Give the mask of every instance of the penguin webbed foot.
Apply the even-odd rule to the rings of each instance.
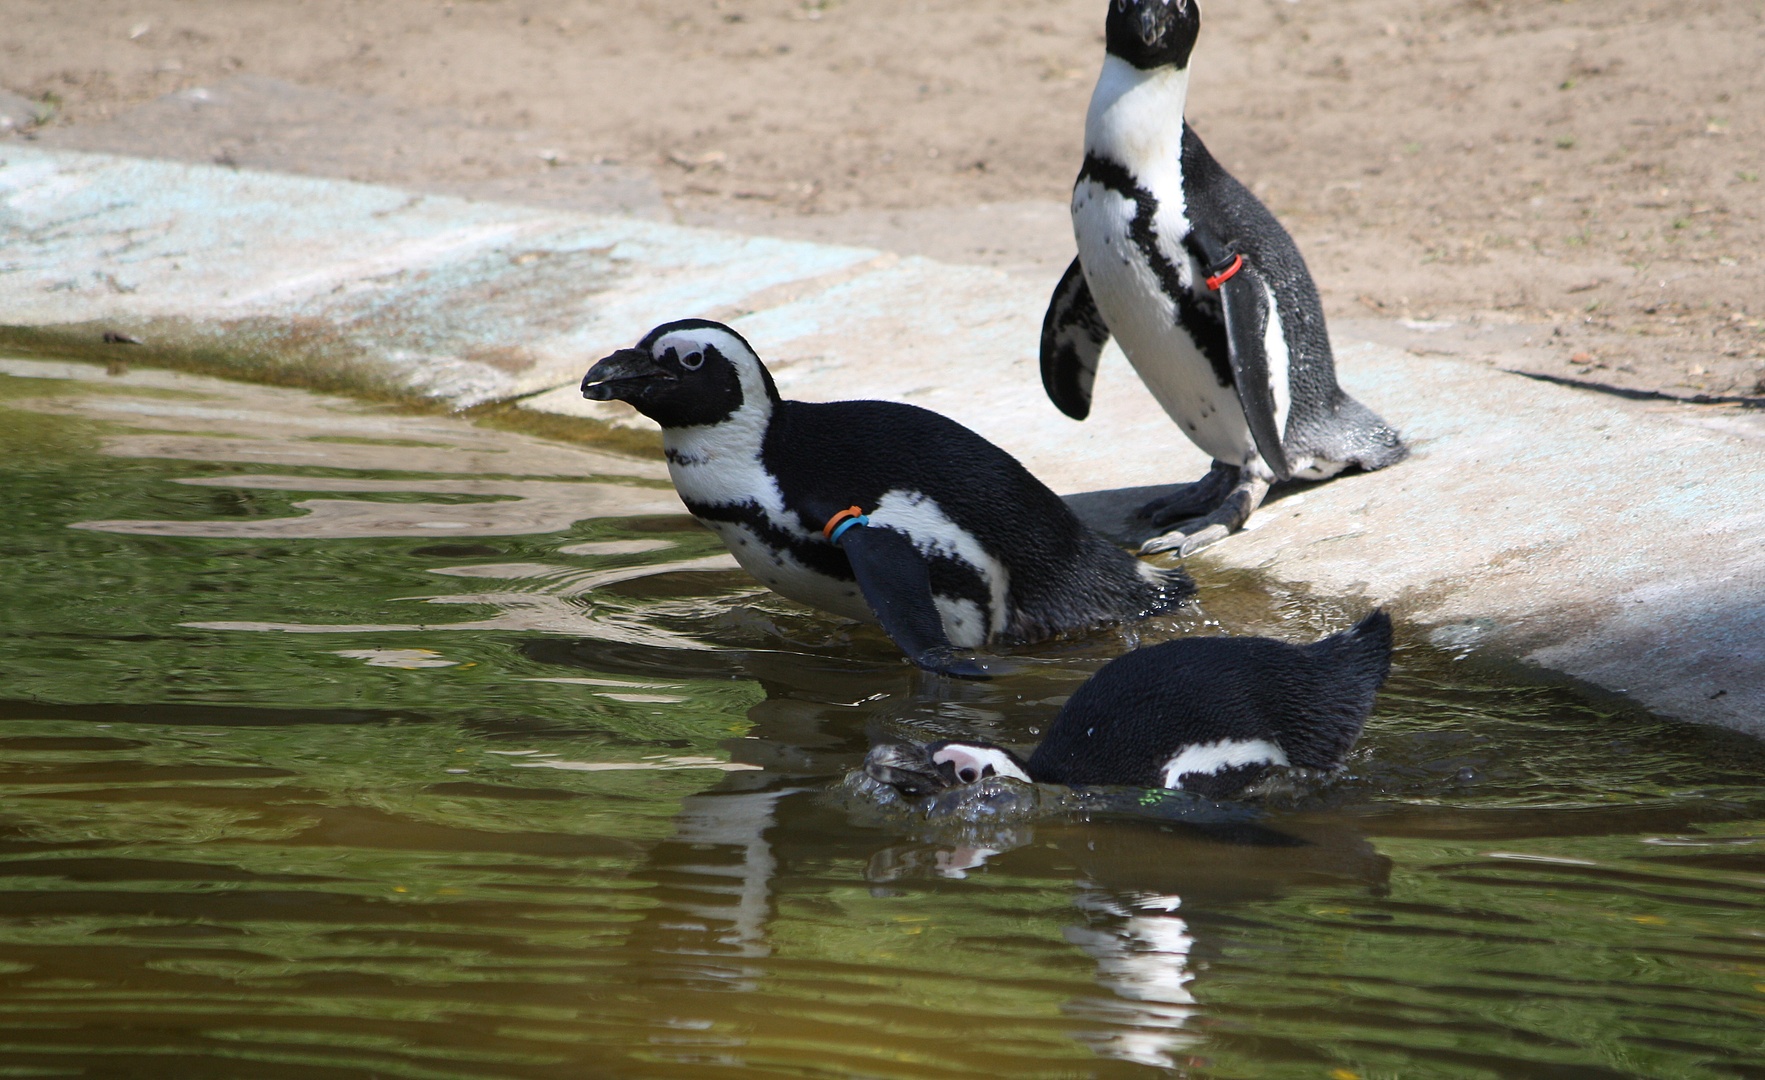
[[[1144,542],[1139,550],[1142,556],[1173,551],[1184,558],[1222,540],[1240,529],[1265,498],[1270,487],[1267,481],[1234,468],[1235,482],[1215,507],[1205,515],[1182,521],[1173,528]],[[1209,477],[1196,483],[1205,484],[1212,480],[1216,473],[1210,471]]]
[[[1201,479],[1178,487],[1175,491],[1146,503],[1139,508],[1136,515],[1156,526],[1163,527],[1210,515],[1231,496],[1240,479],[1241,469],[1216,460]]]

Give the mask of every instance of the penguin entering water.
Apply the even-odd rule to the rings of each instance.
[[[617,351],[592,367],[581,384],[584,398],[624,400],[661,425],[671,478],[692,516],[716,532],[741,565],[771,589],[813,607],[877,624],[921,667],[951,675],[986,678],[984,667],[952,653],[994,642],[1038,640],[1062,631],[1141,616],[1169,608],[1195,590],[1185,572],[1139,561],[1082,525],[1061,500],[1006,452],[943,415],[906,404],[877,401],[812,403],[783,400],[757,354],[737,332],[717,322],[686,320],[659,325],[633,348]]]
[[[1067,700],[1045,739],[1026,760],[1006,748],[976,741],[946,740],[921,746],[887,743],[872,747],[864,768],[871,777],[915,799],[996,775],[1040,783],[1176,788],[1219,800],[1240,792],[1276,765],[1328,770],[1339,766],[1357,739],[1389,670],[1392,635],[1390,616],[1377,609],[1352,628],[1303,647],[1264,638],[1186,638],[1136,650],[1107,664]]]
[[[1099,355],[1112,335],[1154,396],[1190,439],[1215,458],[1207,476],[1141,508],[1140,515],[1169,531],[1147,542],[1141,550],[1193,552],[1237,530],[1262,501],[1272,481],[1327,478],[1353,465],[1371,471],[1399,461],[1408,453],[1395,430],[1339,388],[1319,297],[1304,262],[1288,234],[1261,203],[1215,161],[1183,118],[1189,59],[1200,26],[1197,0],[1112,0],[1106,23],[1107,55],[1086,116],[1084,162],[1073,190],[1072,215],[1079,253],[1054,291],[1041,332],[1041,368],[1044,387],[1057,407],[1076,420],[1088,416]]]

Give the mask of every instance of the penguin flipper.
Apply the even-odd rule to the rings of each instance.
[[[972,659],[958,658],[943,629],[942,615],[934,604],[929,572],[925,560],[908,536],[890,527],[862,526],[846,530],[838,541],[848,558],[861,591],[884,631],[918,667],[953,677],[977,679],[991,678],[986,669]]]
[[[1080,260],[1075,258],[1064,273],[1051,298],[1043,323],[1040,347],[1040,369],[1044,388],[1052,402],[1065,414],[1077,420],[1086,419],[1091,406],[1092,392],[1101,353],[1111,335],[1090,291]]]
[[[1258,452],[1278,480],[1288,480],[1292,474],[1276,418],[1278,412],[1266,341],[1270,318],[1274,315],[1272,293],[1254,264],[1241,253],[1234,252],[1213,235],[1198,227],[1191,233],[1208,273],[1208,286],[1220,293],[1234,386]]]

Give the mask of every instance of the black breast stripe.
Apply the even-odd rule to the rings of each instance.
[[[1224,324],[1196,300],[1190,291],[1181,284],[1177,269],[1159,246],[1156,224],[1158,200],[1152,193],[1139,185],[1127,168],[1112,161],[1087,152],[1077,182],[1093,182],[1133,202],[1136,208],[1129,235],[1152,269],[1164,291],[1172,298],[1177,314],[1177,323],[1190,334],[1208,360],[1220,387],[1231,387],[1233,383],[1228,341]]]
[[[778,527],[758,504],[750,501],[734,504],[711,504],[687,502],[686,507],[693,516],[703,521],[727,522],[748,528],[765,548],[773,552],[787,552],[802,565],[822,575],[842,581],[855,581],[855,576],[845,555],[836,547],[830,544],[812,542]]]
[[[837,546],[800,537],[778,527],[758,504],[750,500],[733,504],[685,503],[689,512],[702,521],[726,522],[749,528],[766,550],[775,553],[787,552],[803,566],[815,572],[840,581],[856,581],[856,576],[846,555]],[[976,570],[966,562],[948,555],[934,554],[925,556],[934,594],[955,599],[967,599],[977,604],[987,619],[991,617],[992,597]]]

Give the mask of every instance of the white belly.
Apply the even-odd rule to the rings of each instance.
[[[742,567],[770,589],[788,598],[809,606],[868,623],[877,621],[855,581],[842,581],[812,570],[786,552],[775,554],[765,547],[750,528],[736,523],[700,520],[717,534]]]
[[[813,536],[794,513],[787,511],[776,483],[760,461],[759,448],[767,417],[741,415],[717,427],[664,432],[664,444],[670,451],[668,471],[684,502],[708,506],[734,506],[749,502],[765,515],[769,525],[802,542],[813,542]],[[735,522],[697,518],[714,532],[744,569],[775,592],[809,606],[867,622],[877,621],[854,581],[840,581],[813,570],[787,552],[774,554],[750,527]]]
[[[1191,440],[1216,459],[1234,465],[1248,465],[1260,457],[1233,387],[1220,385],[1207,358],[1177,322],[1175,306],[1130,235],[1135,203],[1095,183],[1083,182],[1076,186],[1073,198],[1073,218],[1080,257],[1093,298],[1116,341],[1154,397]],[[1185,279],[1192,279],[1194,268],[1184,254],[1177,252],[1174,260]]]
[[[789,552],[773,552],[764,546],[750,527],[730,522],[698,519],[717,534],[742,567],[771,590],[810,607],[871,624],[879,622],[856,582],[826,576],[797,561]],[[957,648],[979,648],[1003,627],[1003,610],[998,611],[996,620],[971,600],[934,594],[932,600],[941,617],[947,639]],[[990,585],[997,581],[999,591],[1003,594],[1005,577],[1002,566],[984,577]],[[914,537],[923,550],[932,547],[923,537]]]

